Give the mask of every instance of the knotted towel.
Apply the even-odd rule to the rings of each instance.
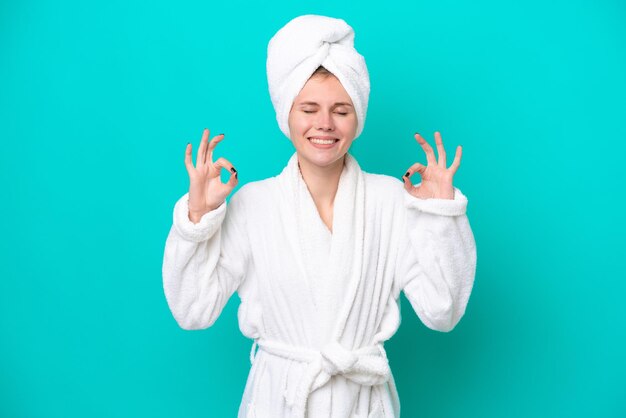
[[[288,117],[294,100],[315,70],[321,65],[336,76],[352,100],[357,117],[357,128],[355,138],[359,136],[363,129],[367,110],[370,88],[369,75],[364,57],[358,53],[354,47],[354,31],[344,20],[318,15],[303,15],[293,19],[278,31],[269,41],[267,55],[267,72],[269,91],[280,129],[290,139]]]

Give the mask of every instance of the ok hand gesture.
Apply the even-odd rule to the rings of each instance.
[[[192,161],[192,147],[190,143],[186,146],[185,161],[185,165],[189,175],[190,185],[188,198],[189,218],[192,222],[197,223],[204,214],[219,207],[238,183],[237,172],[229,161],[224,158],[220,158],[213,162],[213,151],[218,143],[225,138],[223,133],[216,136],[207,144],[209,134],[209,130],[205,128],[196,157],[196,166],[194,167]],[[227,183],[222,183],[220,177],[220,172],[223,166],[231,172],[230,178]]]
[[[427,158],[427,167],[417,162],[411,166],[403,177],[405,189],[413,196],[423,199],[435,198],[444,199],[454,199],[454,188],[452,184],[453,177],[459,166],[463,148],[459,145],[456,150],[455,158],[450,168],[446,168],[446,155],[440,132],[435,132],[435,139],[439,157],[439,161],[437,161],[432,147],[416,132],[415,138],[424,150]],[[417,172],[419,173],[422,180],[420,186],[413,186],[410,180],[411,175]]]

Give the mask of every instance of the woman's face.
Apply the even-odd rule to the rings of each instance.
[[[339,161],[343,164],[343,157],[348,150],[356,134],[357,124],[357,117],[350,97],[336,77],[332,76],[324,77],[316,76],[309,79],[294,101],[288,119],[291,138],[299,156],[300,161],[321,167],[327,167]],[[315,139],[321,139],[324,143],[315,143]]]

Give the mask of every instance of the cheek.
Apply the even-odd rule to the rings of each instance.
[[[341,125],[343,129],[347,132],[356,132],[357,124],[356,114],[352,116],[347,118],[345,118],[341,121],[342,123]]]
[[[291,122],[292,126],[298,130],[307,130],[311,128],[312,124],[310,118],[302,116],[297,116],[299,117],[294,117]]]

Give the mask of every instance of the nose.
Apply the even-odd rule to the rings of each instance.
[[[334,121],[331,115],[331,113],[322,111],[320,111],[316,113],[318,113],[318,117],[316,121],[316,128],[320,130],[327,131],[332,131],[334,128]]]

